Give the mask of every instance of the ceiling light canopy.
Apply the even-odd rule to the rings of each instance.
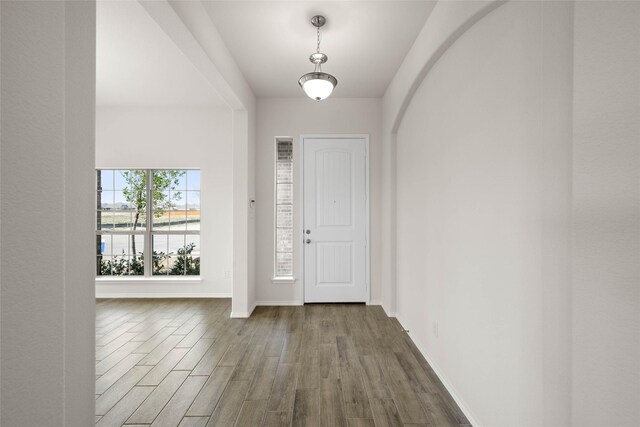
[[[320,28],[327,22],[323,16],[317,15],[311,19],[311,23],[317,28],[317,48],[316,52],[310,55],[309,59],[315,66],[314,71],[306,74],[301,77],[298,82],[301,87],[310,98],[319,101],[325,99],[330,95],[337,84],[337,79],[328,73],[322,72],[321,65],[327,61],[328,57],[324,54],[320,52]]]

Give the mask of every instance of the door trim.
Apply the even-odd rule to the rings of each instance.
[[[369,134],[301,134],[298,143],[300,154],[299,160],[300,166],[300,183],[299,187],[300,205],[300,221],[299,228],[300,232],[301,262],[300,282],[301,284],[300,301],[301,305],[305,304],[305,241],[304,226],[305,222],[304,213],[304,140],[307,139],[364,139],[366,156],[365,161],[365,176],[366,180],[365,185],[366,202],[365,209],[366,251],[365,256],[366,298],[365,302],[368,306],[371,302],[370,253],[371,255],[370,222],[370,153]]]

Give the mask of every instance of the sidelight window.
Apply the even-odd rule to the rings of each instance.
[[[290,138],[276,138],[275,179],[275,252],[274,279],[293,279],[293,140]]]

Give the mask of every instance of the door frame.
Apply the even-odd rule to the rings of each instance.
[[[304,223],[305,225],[304,180],[304,139],[364,139],[365,145],[365,176],[366,180],[365,185],[366,204],[365,223],[366,238],[365,269],[366,291],[365,304],[369,305],[371,301],[370,258],[371,251],[370,226],[370,153],[369,134],[300,134],[298,145],[300,153],[300,183],[299,187],[300,203],[300,219],[299,228],[300,232],[301,258],[301,284],[300,301],[301,305],[305,305],[305,244]]]

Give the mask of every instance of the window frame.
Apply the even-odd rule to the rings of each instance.
[[[141,168],[131,167],[127,168],[119,167],[103,167],[95,169],[96,173],[103,170],[111,170],[115,171],[124,170],[145,170],[146,192],[147,201],[145,209],[146,222],[144,230],[116,230],[115,227],[110,230],[99,230],[97,222],[97,213],[94,217],[94,227],[96,236],[107,235],[140,235],[144,236],[143,256],[145,260],[144,265],[144,275],[124,275],[120,276],[110,275],[99,275],[96,268],[95,275],[96,280],[143,280],[147,281],[156,279],[161,280],[199,280],[202,276],[202,271],[197,275],[184,275],[153,274],[153,238],[154,234],[163,235],[201,235],[201,230],[169,230],[153,231],[153,181],[152,177],[154,171],[172,170],[185,171],[199,171],[201,174],[201,168]],[[198,192],[200,193],[200,222],[202,225],[202,181],[200,178],[200,184]],[[96,212],[98,212],[97,207],[98,188],[96,180],[94,185],[96,197]],[[202,252],[200,251],[200,259],[202,259]]]
[[[294,147],[294,138],[287,136],[278,136],[274,138],[274,156],[273,165],[274,169],[273,182],[273,236],[274,240],[273,247],[273,270],[272,283],[293,283],[296,281],[295,274],[295,231],[294,212],[295,184],[294,180],[295,176],[294,169],[294,157],[293,153]],[[292,262],[291,276],[284,276],[278,275],[278,253],[282,253],[278,251],[278,229],[288,227],[278,227],[278,144],[282,142],[287,142],[291,144],[292,155],[291,156],[291,182],[292,190],[291,195],[292,199],[291,204],[291,226],[289,228],[292,234],[292,246],[291,250]]]

